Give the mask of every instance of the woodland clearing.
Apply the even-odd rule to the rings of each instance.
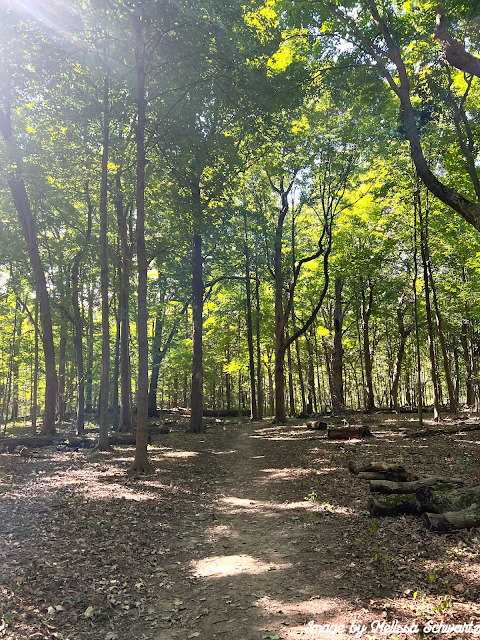
[[[442,625],[480,624],[480,535],[476,529],[440,534],[426,531],[419,516],[372,518],[367,514],[368,484],[350,473],[347,464],[382,460],[403,465],[419,474],[457,477],[469,485],[480,482],[478,467],[480,431],[412,438],[407,435],[418,428],[415,415],[353,414],[345,417],[351,422],[370,426],[374,438],[341,442],[328,440],[323,433],[309,431],[300,419],[279,426],[264,422],[213,420],[204,435],[186,433],[187,423],[178,418],[169,434],[155,436],[148,452],[155,472],[145,476],[129,476],[134,447],[120,447],[110,454],[45,446],[30,457],[0,453],[0,637],[19,639],[181,640],[222,638],[239,640],[327,638],[326,630],[344,629],[330,638],[409,638],[420,637],[429,620]],[[443,420],[448,427],[475,424],[479,416]],[[425,637],[472,638],[473,634],[456,632],[426,633]],[[419,634],[401,631],[417,623]],[[341,419],[326,418],[329,424],[341,425]]]

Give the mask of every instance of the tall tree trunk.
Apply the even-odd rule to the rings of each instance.
[[[112,426],[115,431],[117,431],[119,426],[119,380],[120,358],[120,343],[121,321],[120,315],[117,308],[116,321],[115,343],[114,360],[113,390],[112,401],[113,409],[112,422]]]
[[[21,308],[19,300],[16,304],[16,320],[17,330],[16,337],[13,344],[14,353],[13,354],[12,372],[13,388],[11,417],[13,421],[17,420],[19,413],[19,383],[20,361],[20,351],[21,347],[20,342],[22,331],[22,316],[20,312]]]
[[[312,414],[315,410],[315,414],[317,411],[317,401],[315,379],[314,354],[313,345],[310,337],[306,336],[306,340],[308,359],[308,391],[307,414]]]
[[[103,104],[103,140],[101,186],[100,195],[100,235],[99,242],[100,246],[101,310],[102,342],[101,369],[99,413],[99,433],[98,450],[105,451],[109,449],[108,438],[108,414],[109,392],[110,350],[109,306],[108,293],[108,270],[107,247],[107,206],[108,184],[109,130],[109,78],[105,76],[104,81]]]
[[[365,408],[367,412],[373,411],[375,407],[373,388],[373,365],[370,344],[370,328],[369,323],[373,308],[373,294],[374,286],[368,279],[368,293],[362,285],[361,294],[362,337],[363,339],[363,353],[365,372]]]
[[[135,54],[137,81],[137,123],[135,135],[136,145],[136,209],[137,213],[136,232],[138,283],[137,295],[138,309],[137,333],[138,337],[138,367],[136,448],[133,469],[140,472],[145,472],[150,470],[147,453],[148,429],[148,338],[147,325],[148,321],[147,302],[147,266],[145,235],[145,135],[146,113],[144,52],[143,31],[143,22],[139,16],[134,16],[135,40]]]
[[[282,253],[282,245],[283,225],[289,208],[288,201],[288,197],[291,187],[284,191],[282,180],[279,192],[281,199],[281,208],[278,217],[275,231],[274,250],[274,274],[275,296],[275,322],[274,337],[275,359],[274,371],[275,389],[275,416],[277,422],[285,422],[286,418],[285,399],[284,361],[285,355],[285,322],[283,304],[283,294]]]
[[[256,342],[257,364],[257,395],[258,405],[257,403],[258,420],[261,420],[263,416],[263,394],[261,351],[260,317],[260,295],[259,291],[260,285],[258,263],[258,238],[256,233],[255,235],[255,286],[256,308]]]
[[[131,385],[129,339],[130,330],[129,311],[130,277],[132,261],[132,251],[127,224],[127,219],[132,210],[129,204],[124,209],[123,196],[123,191],[120,172],[116,172],[116,191],[115,206],[120,245],[119,268],[119,293],[118,297],[120,328],[120,413],[118,429],[123,432],[133,432],[131,401]]]
[[[244,224],[245,240],[244,244],[245,262],[245,279],[246,295],[247,327],[247,337],[249,356],[250,389],[251,395],[251,416],[252,420],[258,420],[257,400],[256,395],[254,351],[253,338],[252,315],[251,295],[250,272],[250,260],[248,243],[247,220],[246,210],[244,212]]]
[[[87,365],[85,390],[86,396],[86,411],[92,414],[93,410],[93,369],[94,347],[94,330],[93,307],[94,296],[93,295],[93,287],[90,283],[88,287],[87,302],[88,307],[87,318]]]
[[[474,376],[473,371],[473,360],[471,354],[471,348],[469,337],[469,320],[463,317],[461,325],[461,331],[460,335],[466,370],[466,398],[467,406],[472,407],[475,401],[475,390],[473,380]]]
[[[203,217],[200,193],[200,187],[198,183],[192,183],[191,188],[194,213],[195,228],[193,238],[192,259],[192,339],[193,337],[191,405],[190,431],[194,433],[204,433],[205,429],[203,423],[203,303],[204,289],[202,272],[203,268],[202,247],[202,238],[201,234]]]
[[[418,244],[417,237],[418,213],[416,204],[414,199],[414,252],[413,256],[414,270],[414,275],[412,285],[414,297],[414,312],[415,332],[416,352],[418,403],[418,416],[420,425],[423,426],[423,399],[422,380],[421,357],[419,329],[418,310],[417,281],[418,281]],[[409,399],[407,396],[407,402],[411,404]]]
[[[430,293],[430,286],[428,274],[427,259],[427,247],[426,222],[423,218],[421,206],[420,191],[418,187],[414,193],[415,200],[419,217],[421,238],[421,254],[423,269],[425,292],[425,304],[427,321],[429,353],[431,369],[431,373],[434,401],[434,408],[433,417],[435,421],[438,421],[440,416],[440,408],[438,394],[438,385],[435,354],[434,347],[434,333],[431,308]]]
[[[405,296],[403,295],[398,299],[397,312],[397,323],[398,327],[399,341],[395,363],[393,372],[391,392],[391,405],[395,411],[399,411],[399,405],[398,392],[402,366],[405,350],[406,340],[412,331],[412,327],[405,328],[404,321],[404,316],[407,309],[403,306],[404,304]]]
[[[65,419],[65,377],[66,357],[67,335],[65,325],[63,321],[60,330],[58,377],[58,391],[57,410],[58,420],[61,424]]]
[[[342,294],[344,283],[342,279],[337,277],[335,280],[335,294],[334,317],[334,339],[332,365],[332,409],[335,414],[345,408],[343,377],[343,325],[344,313],[342,307]]]
[[[84,373],[83,344],[83,325],[78,296],[79,291],[78,278],[79,265],[83,252],[81,251],[76,255],[73,263],[71,277],[72,283],[72,303],[74,315],[74,345],[76,357],[76,370],[77,406],[76,431],[78,435],[82,434],[85,429],[85,396]]]
[[[160,293],[160,299],[158,302],[158,307],[157,316],[155,320],[155,326],[153,343],[152,347],[153,355],[152,369],[148,397],[148,414],[150,417],[154,417],[158,416],[157,403],[157,391],[160,366],[162,359],[161,355],[162,353],[163,316],[163,306],[165,299],[165,290],[163,287]]]
[[[299,340],[297,339],[295,342],[295,346],[297,361],[297,366],[302,402],[302,411],[305,415],[307,412],[307,406],[306,399],[305,386],[302,366]],[[297,329],[294,311],[293,304],[291,309],[293,330],[294,334],[297,333]]]
[[[35,300],[34,331],[34,361],[33,384],[33,394],[31,416],[31,435],[35,435],[37,428],[37,414],[38,392],[38,383],[39,361],[39,332],[38,325],[39,305],[37,297]]]
[[[44,270],[41,261],[37,240],[37,231],[22,173],[22,162],[19,150],[14,139],[11,123],[11,108],[9,102],[4,110],[0,109],[0,130],[6,143],[9,157],[9,171],[7,179],[16,211],[22,227],[36,286],[36,295],[39,299],[40,311],[41,335],[44,354],[45,376],[45,397],[44,414],[42,430],[42,435],[51,435],[55,433],[55,416],[57,385],[57,376],[55,362],[55,353],[52,323],[49,298]]]
[[[291,349],[290,347],[286,350],[287,354],[288,382],[289,402],[289,410],[288,412],[291,417],[295,416],[296,410],[295,401],[295,397],[293,379],[293,369],[291,353]],[[289,339],[288,325],[286,328],[286,338]]]
[[[269,387],[269,405],[270,415],[275,415],[275,400],[274,381],[274,377],[272,373],[271,360],[271,356],[267,357],[269,358],[265,364],[267,371]]]
[[[428,238],[428,229],[425,229],[425,247],[427,271],[430,285],[436,320],[437,330],[443,358],[445,376],[449,398],[450,412],[457,413],[458,409],[455,392],[454,384],[452,378],[450,362],[448,355],[447,347],[442,324],[442,320],[437,298],[431,263]]]

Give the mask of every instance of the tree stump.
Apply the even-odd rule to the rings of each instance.
[[[328,426],[327,423],[320,421],[308,421],[306,425],[308,430],[326,430]]]

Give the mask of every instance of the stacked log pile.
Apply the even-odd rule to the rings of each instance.
[[[425,526],[432,531],[441,532],[480,526],[480,485],[464,487],[462,481],[455,479],[446,480],[436,477],[420,477],[406,471],[405,467],[378,462],[363,466],[349,464],[350,471],[359,477],[368,481],[371,493],[376,495],[369,498],[367,508],[371,516],[382,517],[386,516],[413,515],[421,516]],[[389,497],[380,498],[379,493]]]

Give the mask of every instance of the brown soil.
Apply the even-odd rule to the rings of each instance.
[[[214,639],[243,640],[315,638],[418,638],[414,624],[421,629],[431,620],[445,625],[480,624],[480,537],[475,529],[442,536],[425,531],[418,517],[371,519],[366,512],[369,484],[348,473],[348,461],[401,463],[416,473],[463,479],[467,485],[480,482],[478,462],[480,431],[410,440],[406,435],[417,428],[414,418],[377,415],[362,420],[374,433],[374,438],[346,442],[328,441],[324,433],[307,431],[304,423],[274,426],[270,423],[216,422],[205,436],[188,435],[180,422],[169,435],[156,436],[149,453],[156,472],[146,477],[130,477],[127,472],[133,460],[132,446],[104,454],[44,447],[30,459],[6,453],[0,455],[0,637],[40,639],[161,640]],[[472,632],[457,630],[425,633],[428,638],[473,638]]]

